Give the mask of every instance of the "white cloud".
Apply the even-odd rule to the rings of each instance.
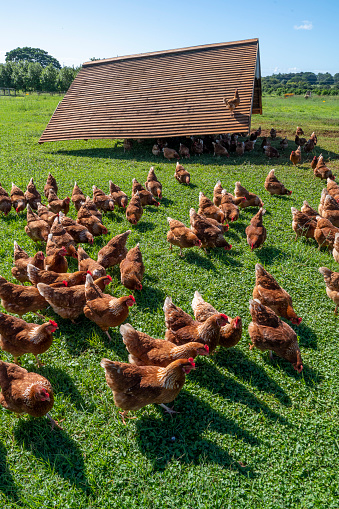
[[[306,21],[306,20],[302,22],[304,24],[298,25],[294,25],[294,29],[297,30],[312,30],[313,28],[313,23],[310,21]]]
[[[296,67],[291,67],[293,68],[288,68],[287,72],[290,73],[295,73],[299,72],[299,69]]]

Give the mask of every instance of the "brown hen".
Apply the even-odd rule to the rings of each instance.
[[[101,366],[105,369],[105,373],[107,384],[111,388],[116,406],[125,410],[120,413],[123,424],[126,424],[125,418],[130,410],[137,410],[149,404],[158,404],[164,408],[168,413],[176,413],[164,404],[173,401],[179,393],[183,386],[185,381],[185,375],[189,373],[195,366],[193,358],[175,360],[166,367],[148,366],[138,366],[131,364],[111,361],[107,359],[102,359]]]

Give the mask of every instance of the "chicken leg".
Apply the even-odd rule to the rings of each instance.
[[[121,412],[119,410],[119,413],[121,416],[123,424],[126,425],[125,418],[125,417],[129,419],[136,419],[136,416],[127,416],[128,411],[129,410]]]
[[[165,409],[165,411],[169,413],[170,415],[180,413],[180,412],[175,411],[172,409],[166,406],[166,405],[162,403],[158,405]]]
[[[46,415],[52,424],[52,426],[51,430],[53,431],[54,427],[56,426],[60,429],[62,430],[63,429],[58,422],[53,419],[49,414],[48,412]]]

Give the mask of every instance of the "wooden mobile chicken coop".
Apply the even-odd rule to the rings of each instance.
[[[250,130],[251,114],[262,114],[260,62],[258,38],[242,41],[214,44],[119,57],[85,63],[55,111],[41,137],[39,143],[62,140],[129,138],[152,138],[231,133],[246,133]],[[232,98],[237,87],[241,102],[233,113],[226,109],[223,98]]]

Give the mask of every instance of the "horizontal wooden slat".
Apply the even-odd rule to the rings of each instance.
[[[261,112],[261,94],[260,67],[256,64],[259,58],[258,39],[253,40],[216,44],[102,60],[85,63],[63,99],[56,109],[39,142],[73,139],[149,138],[212,134],[227,132],[247,132],[250,127],[251,112]],[[223,97],[232,98],[236,87],[239,91],[240,104],[232,116],[223,103]]]

